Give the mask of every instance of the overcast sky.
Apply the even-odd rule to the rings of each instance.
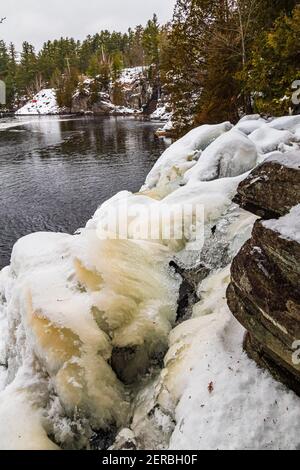
[[[126,31],[129,26],[134,26],[138,24],[144,24],[156,11],[162,24],[171,18],[175,0],[46,0],[8,0],[0,5],[0,17],[7,17],[6,21],[0,25],[0,38],[8,42],[14,42],[19,50],[24,39],[34,44],[39,49],[45,40],[57,38],[64,36],[71,36],[79,40],[89,34],[93,34],[102,29]]]

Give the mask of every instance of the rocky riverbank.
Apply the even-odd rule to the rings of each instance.
[[[102,205],[84,227],[74,235],[55,233],[36,233],[20,239],[13,249],[11,263],[0,274],[0,448],[85,449],[130,448],[149,449],[295,449],[300,447],[300,398],[290,390],[299,391],[299,365],[294,348],[299,338],[299,184],[300,116],[266,120],[258,116],[246,116],[235,126],[228,122],[196,128],[166,150],[149,173],[144,185],[138,193],[122,191]],[[126,239],[103,237],[112,213],[125,207],[129,221]],[[166,216],[166,210],[173,210],[174,236],[165,236],[165,229],[172,224]],[[149,235],[148,212],[155,214]],[[136,239],[136,227],[147,230]],[[180,217],[187,206],[191,217]],[[273,378],[268,371],[285,383],[287,388]],[[181,237],[176,230],[185,227]],[[158,236],[152,238],[152,227]]]
[[[150,78],[156,74],[151,72],[150,67],[136,67],[124,69],[118,78],[108,86],[106,90],[100,89],[97,79],[86,78],[82,78],[72,98],[72,103],[70,107],[66,108],[60,108],[58,104],[55,90],[50,88],[42,90],[22,105],[22,107],[16,111],[16,115],[44,115],[67,114],[89,115],[142,116],[146,116],[154,120],[165,122],[169,121],[171,117],[171,110],[167,104],[167,99],[162,92],[158,78]]]
[[[247,352],[259,365],[268,369],[272,374],[300,395],[300,361],[298,352],[300,344],[300,219],[300,152],[273,155],[252,172],[250,176],[240,184],[235,201],[245,208],[262,218],[255,223],[251,238],[243,247],[233,262],[231,270],[231,283],[227,292],[228,303],[232,312],[247,330],[243,346]]]

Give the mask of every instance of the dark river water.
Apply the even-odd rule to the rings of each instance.
[[[156,138],[154,132],[159,125],[127,118],[66,118],[49,117],[39,118],[0,119],[0,269],[9,263],[12,248],[17,239],[27,234],[38,231],[55,231],[72,233],[78,228],[83,226],[101,203],[121,190],[137,191],[143,183],[147,174],[157,159],[167,146],[169,142]]]

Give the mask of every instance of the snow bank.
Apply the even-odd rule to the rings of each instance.
[[[255,143],[259,151],[264,154],[269,153],[278,149],[281,144],[290,144],[294,140],[294,136],[291,131],[285,130],[278,130],[267,125],[265,125],[253,132],[249,137],[250,140]]]
[[[123,106],[114,106],[113,104],[112,110],[111,108],[110,114],[115,115],[122,116],[122,115],[126,116],[130,115],[141,114],[141,111],[131,108]]]
[[[38,93],[24,106],[15,113],[17,115],[41,115],[58,114],[60,110],[57,104],[56,93],[54,89],[43,89]]]
[[[257,119],[252,119],[248,118],[250,119],[243,119],[238,123],[236,124],[235,129],[239,130],[245,134],[248,135],[261,128],[262,126],[266,124],[266,122],[263,118]]]
[[[184,181],[188,183],[193,183],[196,181],[208,181],[220,178],[238,176],[252,169],[255,165],[258,157],[256,147],[243,133],[233,128],[232,130],[219,137],[204,151],[196,164],[184,175]]]
[[[205,219],[205,223],[211,223],[219,218],[225,210],[230,205],[240,183],[247,175],[244,174],[235,178],[224,178],[213,181],[200,181],[180,188],[164,198],[162,201],[165,204],[182,204],[201,205],[204,207]]]
[[[30,403],[31,399],[30,394],[25,390],[31,386],[25,380],[21,380],[19,385],[16,379],[11,385],[9,385],[1,395],[0,408],[0,414],[2,423],[1,427],[5,424],[5,431],[1,429],[1,436],[0,440],[1,450],[59,450],[59,447],[52,442],[47,436],[43,421],[43,413],[41,408],[38,408]]]
[[[300,164],[299,149],[298,147],[298,151],[276,152],[272,152],[263,160],[266,162],[275,162],[281,165],[283,165],[287,167],[295,169],[300,169]]]
[[[233,126],[228,122],[217,125],[205,125],[195,129],[190,132],[167,149],[153,167],[148,176],[143,190],[151,190],[156,188],[156,192],[162,191],[164,193],[169,192],[178,186],[182,179],[184,173],[195,165],[200,156],[202,151],[207,147],[218,137],[225,132],[229,131]]]
[[[286,116],[275,119],[274,120],[270,122],[269,127],[279,130],[294,130],[300,126],[300,115],[297,115],[293,116]]]
[[[171,336],[171,345],[166,361],[169,378],[167,385],[177,399],[176,414],[176,426],[171,438],[170,450],[216,450],[241,450],[254,449],[263,450],[294,449],[299,446],[299,427],[300,417],[299,398],[272,379],[270,375],[257,367],[242,351],[243,329],[232,316],[224,303],[215,303],[212,314],[190,320],[175,329]]]
[[[242,123],[240,122],[253,121],[258,121],[262,119],[260,115],[258,114],[252,114],[250,115],[246,115],[241,118],[239,122]]]

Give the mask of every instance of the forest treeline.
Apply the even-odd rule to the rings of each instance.
[[[6,84],[8,106],[25,96],[30,96],[44,88],[49,86],[57,89],[59,105],[69,107],[70,101],[76,87],[84,77],[96,78],[97,91],[106,91],[111,81],[117,79],[123,68],[154,64],[158,67],[159,59],[159,42],[164,29],[159,26],[157,17],[155,14],[145,27],[138,26],[134,29],[129,29],[127,33],[102,31],[81,41],[70,38],[63,38],[45,42],[40,51],[35,51],[34,46],[26,41],[22,44],[22,51],[17,51],[14,44],[7,45],[4,41],[0,39],[0,79],[4,80]]]
[[[172,21],[161,26],[156,15],[144,25],[129,29],[127,33],[102,31],[81,41],[70,38],[63,38],[45,43],[39,52],[29,43],[24,41],[21,52],[17,53],[14,45],[0,40],[0,78],[6,82],[9,106],[24,95],[29,96],[47,86],[56,88],[60,106],[68,106],[75,89],[85,77],[95,78],[96,92],[108,90],[110,83],[118,78],[124,67],[153,65],[149,70],[152,75],[149,79],[158,80],[174,111],[174,122],[178,135],[199,124],[219,122],[223,120],[236,121],[242,113],[258,112],[275,115],[287,113],[292,105],[293,83],[300,79],[300,7],[298,0],[177,0]]]
[[[172,93],[177,130],[183,131],[198,124],[219,122],[225,120],[236,121],[242,113],[256,112],[275,115],[287,114],[292,105],[293,83],[300,78],[300,14],[299,1],[295,0],[177,0],[171,29],[168,38],[166,57],[166,85]]]

